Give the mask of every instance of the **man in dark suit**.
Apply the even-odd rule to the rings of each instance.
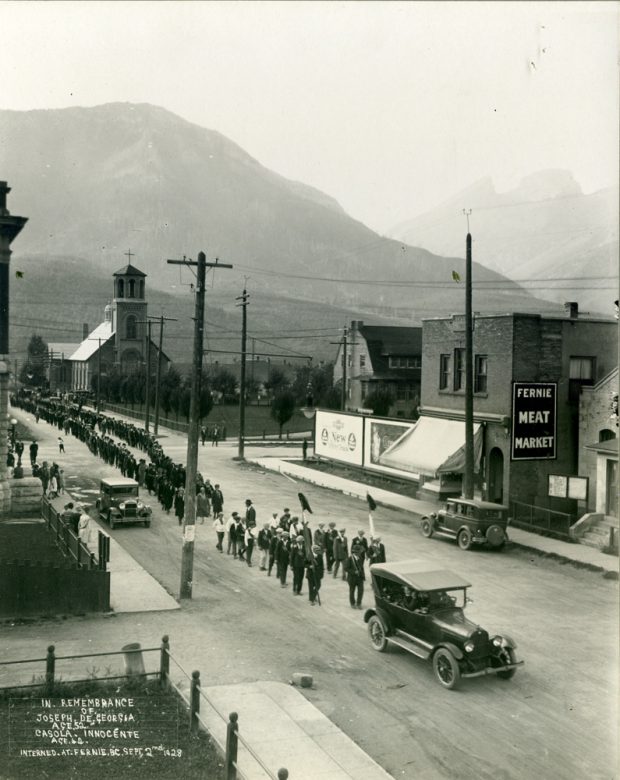
[[[212,495],[212,507],[215,515],[223,511],[224,501],[223,493],[221,489],[219,484],[215,484]]]
[[[346,576],[349,587],[349,598],[351,608],[362,609],[361,603],[363,598],[365,577],[362,556],[362,548],[360,544],[353,544],[351,554],[346,560],[345,565]]]
[[[246,499],[245,503],[246,505],[246,513],[245,518],[247,527],[256,527],[256,511],[252,503],[251,499]]]
[[[385,563],[386,559],[385,546],[381,543],[381,538],[377,536],[372,538],[372,542],[368,549],[367,558],[370,565],[377,563]]]

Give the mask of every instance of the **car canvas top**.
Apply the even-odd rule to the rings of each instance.
[[[138,484],[136,480],[130,478],[122,477],[115,477],[105,477],[101,479],[101,482],[115,487],[119,487],[123,486],[132,487]]]
[[[424,564],[414,560],[382,564],[373,564],[370,568],[371,573],[408,586],[418,591],[426,591],[445,590],[471,587],[471,583],[466,581],[452,571],[443,569],[439,570],[430,568],[428,564]]]
[[[446,500],[447,502],[476,507],[480,509],[491,510],[509,510],[507,505],[485,501],[474,499],[451,498]]]

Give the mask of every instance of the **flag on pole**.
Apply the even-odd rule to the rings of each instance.
[[[376,508],[376,503],[372,497],[368,492],[366,497],[369,508],[369,526],[371,539],[375,535],[374,522],[372,513]]]
[[[301,493],[298,493],[298,497],[301,505],[302,511],[303,512],[307,511],[308,513],[312,514],[312,510],[310,506],[308,501],[303,493],[299,492]]]

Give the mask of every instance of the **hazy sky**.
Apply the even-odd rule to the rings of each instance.
[[[570,168],[587,193],[618,182],[618,14],[616,2],[408,2],[93,2],[0,2],[0,108],[22,110],[125,101],[158,104],[193,122],[223,133],[268,167],[284,175],[311,184],[335,197],[350,214],[380,232],[433,206],[482,177],[492,176],[499,190],[508,189],[529,173],[545,168]]]

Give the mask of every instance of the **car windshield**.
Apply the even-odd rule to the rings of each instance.
[[[138,497],[138,485],[134,486],[119,486],[111,488],[111,492],[115,495],[121,495]]]

